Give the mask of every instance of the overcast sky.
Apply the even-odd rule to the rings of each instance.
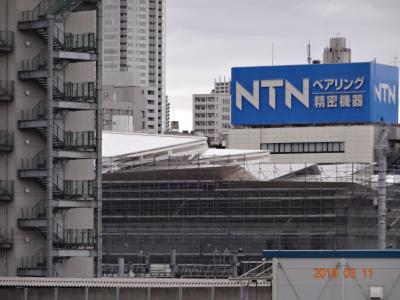
[[[306,64],[306,45],[310,39],[311,45],[311,55],[313,59],[322,59],[323,48],[327,45],[327,39],[338,34],[345,37],[352,50],[352,62],[376,60],[381,63],[393,64],[395,55],[400,56],[400,0],[234,0],[167,0],[167,93],[172,104],[171,120],[179,120],[181,129],[192,130],[192,93],[208,93],[213,88],[214,78],[222,77],[230,78],[230,67],[237,66],[272,65],[272,43],[274,47],[274,65]]]

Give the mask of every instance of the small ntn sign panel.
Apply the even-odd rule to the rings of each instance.
[[[369,62],[365,63],[331,64],[281,66],[261,67],[240,67],[232,68],[232,125],[276,125],[299,124],[369,123],[383,121],[387,123],[398,123],[398,107],[399,75],[397,67]]]

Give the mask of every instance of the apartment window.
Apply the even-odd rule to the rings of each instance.
[[[341,153],[345,152],[344,142],[306,142],[304,143],[264,143],[260,145],[260,149],[265,150],[269,150],[272,154],[291,153]]]

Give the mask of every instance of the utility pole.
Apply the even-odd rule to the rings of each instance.
[[[382,250],[386,249],[386,232],[387,228],[386,223],[386,215],[387,211],[386,204],[386,184],[387,166],[388,144],[388,127],[385,126],[382,121],[381,133],[378,146],[378,229],[378,240],[377,247]]]

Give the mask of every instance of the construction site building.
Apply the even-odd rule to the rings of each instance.
[[[205,149],[201,143],[201,138],[195,137],[188,154],[188,142],[155,148],[156,144],[143,141],[139,143],[153,145],[146,151],[142,150],[123,155],[117,155],[105,160],[103,180],[103,227],[104,235],[103,274],[111,276],[117,272],[118,258],[124,258],[126,275],[145,276],[224,278],[244,273],[260,261],[260,251],[268,249],[366,249],[375,248],[377,243],[377,193],[378,181],[375,165],[370,163],[325,163],[272,164],[269,159],[269,152],[257,150]],[[387,177],[387,191],[390,223],[396,218],[396,211],[399,207],[400,178],[394,168]],[[395,227],[388,231],[388,247],[400,247],[400,231]],[[113,140],[104,139],[105,149],[116,143],[115,136]],[[134,138],[124,135],[123,140]]]

